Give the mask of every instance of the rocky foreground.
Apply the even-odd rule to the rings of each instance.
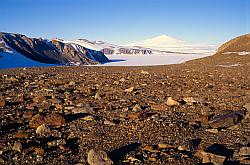
[[[0,164],[89,164],[93,165],[126,164],[197,164],[201,163],[228,164],[250,164],[250,56],[226,55],[228,56],[215,56],[193,61],[179,65],[148,67],[61,67],[39,68],[25,68],[0,71],[0,114],[1,119],[0,136]]]

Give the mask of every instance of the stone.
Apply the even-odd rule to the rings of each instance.
[[[54,146],[65,145],[66,144],[66,140],[64,139],[60,139],[58,140],[54,140],[47,143],[48,146]]]
[[[116,124],[110,121],[106,120],[104,122],[105,125],[115,126]]]
[[[46,101],[46,97],[44,96],[35,96],[33,99],[34,102],[36,103],[40,103]]]
[[[218,129],[205,129],[206,132],[209,132],[214,134],[218,134],[219,130],[218,132]]]
[[[69,86],[75,86],[76,82],[75,84],[75,81],[70,81],[69,84]]]
[[[172,97],[168,97],[167,101],[167,105],[170,106],[178,106],[179,104],[180,103],[172,99]]]
[[[123,78],[118,81],[122,82],[125,82],[126,80],[127,79]]]
[[[140,106],[141,105],[136,104],[133,108],[133,109],[131,110],[136,112],[137,111],[141,111],[142,110]]]
[[[151,107],[151,109],[157,111],[166,110],[167,106],[162,104],[152,104]]]
[[[37,135],[38,134],[41,134],[50,132],[50,131],[49,127],[45,124],[41,124],[43,125],[38,126],[36,130]]]
[[[250,114],[250,103],[246,103],[243,107],[246,109],[248,114]]]
[[[22,150],[22,144],[19,142],[15,142],[13,146],[12,145],[12,150],[13,150],[21,152]]]
[[[134,91],[134,87],[129,87],[131,88],[125,89],[125,92],[130,93]]]
[[[53,126],[60,126],[66,123],[64,117],[60,114],[56,113],[52,113],[45,116],[45,118],[46,124]]]
[[[4,100],[0,100],[0,107],[4,107],[6,104]]]
[[[94,97],[96,100],[100,100],[101,98],[99,93],[96,93]]]
[[[206,152],[202,150],[199,150],[193,155],[200,158],[201,160],[202,158],[202,163],[213,163],[215,165],[222,165],[224,162],[226,158],[225,156],[222,156],[211,153]]]
[[[147,71],[142,70],[141,73],[141,74],[145,74],[148,75],[150,73]]]
[[[45,153],[44,149],[39,147],[37,147],[34,149],[37,155],[43,156]]]
[[[56,98],[52,98],[51,101],[52,104],[60,104],[64,102],[60,99]]]
[[[241,149],[240,147],[239,156],[246,156],[250,157],[250,147],[242,147]]]
[[[34,116],[33,116],[29,123],[29,126],[32,128],[36,128],[41,125],[45,123],[45,119],[44,116],[37,114]]]
[[[141,149],[143,151],[147,151],[151,152],[155,150],[154,149],[153,146],[146,146]]]
[[[25,139],[29,137],[29,134],[24,130],[20,130],[14,134],[13,137],[13,138],[17,138],[21,139],[24,138]]]
[[[184,100],[183,101],[188,105],[192,105],[197,102],[193,97],[186,97],[182,99]]]
[[[163,149],[172,147],[168,144],[163,143],[159,143],[158,146],[158,148]]]
[[[87,115],[89,116],[86,116],[80,119],[87,121],[92,121],[96,119],[91,115]]]
[[[90,165],[112,165],[113,163],[113,162],[108,156],[106,152],[101,150],[96,150],[92,149],[88,152],[87,161]]]
[[[141,118],[142,114],[141,112],[132,112],[128,114],[128,118],[133,119],[131,120],[136,120]]]
[[[63,108],[66,110],[71,110],[75,108],[74,106],[67,106]]]
[[[210,121],[209,122],[209,126],[212,128],[227,128],[235,125],[239,123],[240,123],[243,118],[243,115],[239,112],[233,112],[231,113],[230,113],[218,116],[214,118]]]

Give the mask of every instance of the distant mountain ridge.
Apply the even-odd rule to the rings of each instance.
[[[81,45],[65,43],[58,40],[52,40],[50,41],[45,39],[39,38],[30,38],[26,36],[21,34],[10,33],[6,33],[0,32],[0,50],[3,54],[3,52],[13,52],[15,51],[24,56],[32,60],[42,63],[52,64],[73,65],[99,64],[101,63],[108,62],[108,59],[102,52],[94,50],[81,46]]]

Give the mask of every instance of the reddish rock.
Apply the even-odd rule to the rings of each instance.
[[[48,125],[56,126],[60,126],[64,124],[65,124],[65,120],[63,116],[57,113],[53,113],[49,114],[45,116],[45,120]]]
[[[36,114],[36,115],[32,117],[31,121],[29,122],[29,126],[32,128],[36,128],[41,125],[45,123],[45,119],[44,116],[42,116],[38,114]]]

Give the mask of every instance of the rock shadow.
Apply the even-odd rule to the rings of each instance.
[[[111,153],[110,151],[109,157],[115,162],[113,163],[117,163],[124,158],[126,154],[136,150],[141,146],[141,144],[136,142],[137,143],[132,143],[128,145],[124,146],[121,147],[117,149],[112,151]]]

